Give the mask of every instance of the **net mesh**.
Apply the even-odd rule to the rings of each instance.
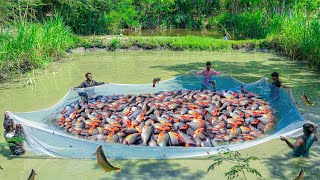
[[[210,89],[211,87],[206,85],[204,77],[195,75],[192,73],[186,73],[174,78],[158,83],[154,89],[151,84],[110,84],[82,89],[72,89],[56,104],[49,108],[37,111],[16,113],[10,112],[5,112],[17,123],[22,124],[26,138],[25,145],[28,150],[34,152],[38,155],[45,155],[63,158],[95,158],[94,153],[98,145],[102,145],[108,158],[123,159],[137,159],[142,158],[155,159],[182,158],[208,155],[208,154],[217,154],[223,145],[216,147],[182,147],[178,146],[162,147],[158,147],[127,145],[112,143],[108,143],[101,141],[92,141],[76,137],[58,128],[56,124],[52,122],[52,118],[66,106],[80,99],[78,92],[87,92],[90,96],[105,95],[117,95],[155,93],[161,91],[186,90],[196,90],[205,87]],[[269,84],[266,77],[256,82],[248,84],[242,82],[229,75],[215,76],[211,79],[216,81],[216,90],[234,90],[239,91],[241,85],[248,91],[259,94],[261,98],[270,103],[272,107],[275,118],[275,127],[273,131],[255,140],[231,144],[227,145],[230,150],[237,150],[254,146],[273,139],[277,138],[281,135],[295,135],[301,133],[301,127],[306,122],[297,109],[290,89],[280,89]]]

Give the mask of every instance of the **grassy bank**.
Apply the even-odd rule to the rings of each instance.
[[[58,15],[56,18],[52,18],[42,23],[17,22],[10,27],[10,30],[5,31],[0,34],[0,80],[7,79],[12,73],[23,73],[35,68],[39,68],[46,67],[49,63],[63,55],[68,48],[74,47],[75,39],[71,31],[64,24],[61,18]]]
[[[77,47],[92,48],[104,48],[111,51],[118,49],[143,49],[148,50],[155,49],[168,50],[181,51],[185,50],[194,51],[223,51],[235,49],[243,49],[252,50],[256,48],[260,48],[260,45],[263,40],[249,40],[229,41],[225,41],[221,39],[215,39],[208,37],[187,36],[185,37],[101,37],[80,37],[76,43]]]
[[[316,16],[314,17],[294,16],[290,18],[282,18],[282,25],[278,32],[271,34],[268,38],[273,44],[277,45],[281,53],[290,57],[291,58],[306,61],[311,65],[320,66],[320,18]]]
[[[269,15],[265,12],[261,11],[256,11],[254,12],[246,12],[239,14],[223,14],[215,18],[214,24],[223,28],[232,35],[233,38],[238,39],[249,39],[253,38],[262,39],[267,39],[265,45],[272,49],[276,50],[282,54],[294,59],[306,61],[311,65],[320,66],[320,18],[315,14],[306,15],[300,12],[290,12],[281,15],[277,14],[273,14]]]

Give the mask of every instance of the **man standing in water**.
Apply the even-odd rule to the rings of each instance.
[[[104,84],[108,84],[108,82],[98,82],[92,79],[92,73],[89,72],[85,74],[85,76],[87,80],[84,81],[78,86],[74,88],[84,88],[98,86]]]
[[[270,96],[273,101],[278,101],[280,97],[280,93],[279,88],[281,87],[285,88],[289,88],[289,87],[283,84],[279,79],[279,74],[277,72],[273,72],[271,75],[272,79],[272,86],[270,86],[271,92],[270,91]]]
[[[73,89],[78,88],[84,88],[98,86],[104,84],[108,84],[108,82],[98,82],[92,79],[92,73],[89,72],[85,74],[85,77],[88,79],[84,81],[78,86],[73,88]],[[78,92],[79,96],[83,97],[84,102],[88,103],[88,99],[90,95],[91,96],[95,94],[93,88],[91,88],[87,90],[84,90],[84,92]]]
[[[207,86],[211,86],[210,85],[214,88],[213,89],[217,88],[214,86],[216,86],[215,81],[213,81],[212,82],[211,77],[217,75],[221,75],[221,72],[216,71],[212,68],[211,67],[211,62],[208,61],[206,64],[206,68],[201,71],[197,73],[195,73],[195,74],[204,76],[204,80],[202,86],[204,89],[206,85]]]
[[[281,87],[285,88],[289,88],[289,87],[283,84],[282,83],[279,79],[279,74],[277,72],[273,72],[271,75],[272,79],[272,85],[273,85],[279,88]]]
[[[314,142],[314,141],[318,141],[317,125],[315,124],[313,125],[309,123],[307,123],[303,125],[303,132],[304,134],[298,138],[294,144],[293,144],[290,142],[284,137],[280,136],[280,138],[281,140],[286,142],[289,147],[293,150],[291,154],[294,157],[308,157],[310,148]]]

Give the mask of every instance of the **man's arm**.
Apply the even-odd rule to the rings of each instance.
[[[199,72],[194,73],[198,75],[203,75],[204,74],[204,70],[203,70]]]
[[[318,141],[318,137],[319,139],[317,129],[318,128],[317,124],[314,124],[314,131],[315,141]]]
[[[285,88],[290,88],[290,87],[282,83],[281,82],[280,87]]]
[[[96,83],[94,84],[98,86],[104,84],[106,83],[104,82],[100,82],[94,81]]]
[[[85,82],[83,82],[78,86],[73,88],[84,88],[84,86]]]
[[[288,146],[292,149],[293,149],[300,146],[304,143],[303,139],[300,138],[293,144],[290,142],[284,137],[280,136],[280,138],[283,142],[284,140]]]
[[[213,69],[210,69],[213,71],[213,75],[221,75],[223,73],[218,71],[217,71]]]

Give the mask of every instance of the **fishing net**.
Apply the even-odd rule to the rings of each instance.
[[[121,159],[142,158],[159,159],[192,157],[218,153],[224,145],[213,147],[184,147],[180,146],[158,147],[127,145],[115,143],[108,143],[104,141],[96,141],[88,140],[74,136],[60,128],[51,119],[58,114],[66,106],[76,101],[80,100],[79,92],[87,92],[89,96],[95,96],[102,95],[106,96],[117,95],[125,95],[129,94],[134,95],[162,92],[177,90],[198,90],[204,88],[212,89],[204,78],[189,72],[173,78],[159,83],[153,89],[152,84],[109,84],[83,89],[72,89],[56,104],[49,108],[37,111],[15,113],[6,111],[6,115],[13,119],[17,123],[22,124],[26,140],[25,145],[28,150],[34,152],[38,155],[45,155],[63,158],[95,158],[94,153],[97,147],[101,144],[105,152],[107,157]],[[291,135],[301,133],[301,127],[306,122],[297,109],[290,89],[280,89],[271,85],[265,78],[253,83],[247,84],[240,81],[229,75],[215,76],[210,79],[216,81],[216,91],[225,90],[229,90],[240,91],[241,84],[245,90],[259,94],[260,98],[268,102],[272,107],[275,118],[276,116],[274,130],[266,134],[255,140],[228,144],[227,147],[231,150],[237,150],[246,148],[260,144],[278,137],[281,135]]]

